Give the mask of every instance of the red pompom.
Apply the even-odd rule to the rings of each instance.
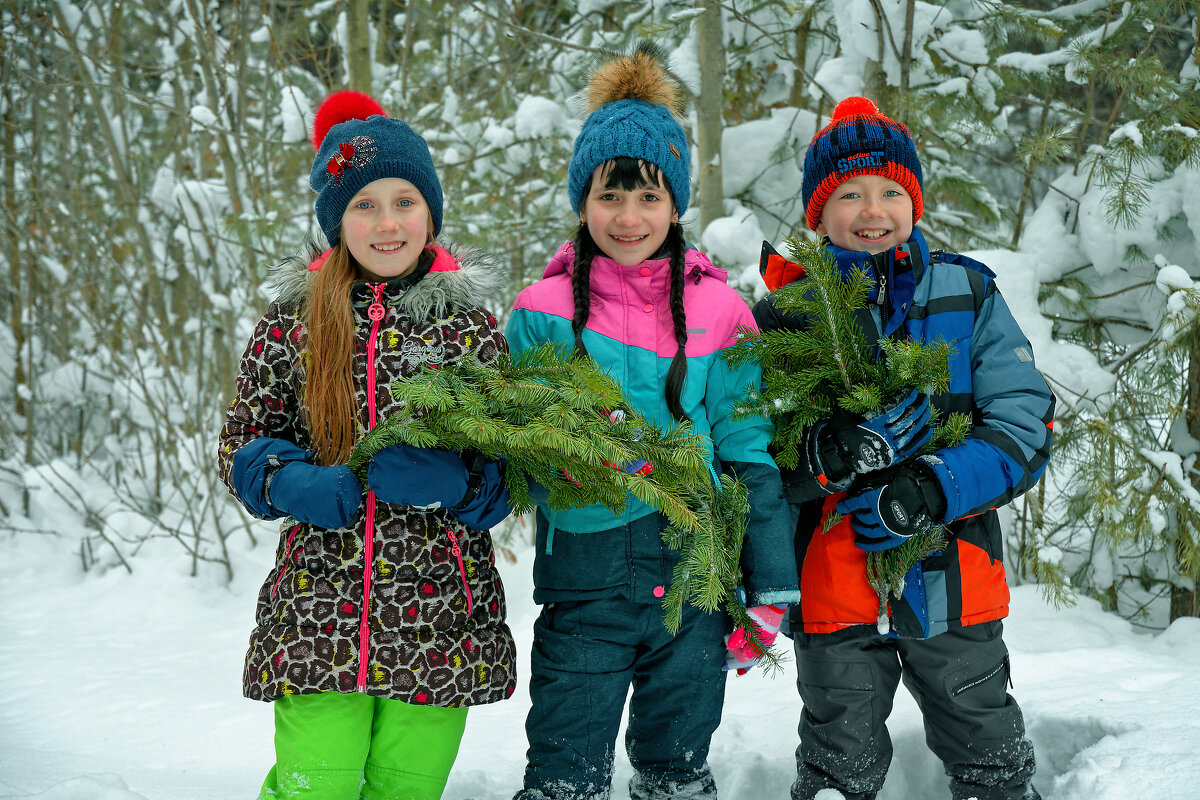
[[[880,112],[874,103],[869,98],[858,96],[851,96],[838,103],[833,112],[831,120],[835,121],[843,117],[863,115],[872,116],[879,116]]]
[[[353,119],[365,120],[372,115],[386,115],[385,111],[375,99],[364,93],[346,90],[337,92],[329,96],[318,109],[314,117],[312,141],[315,150],[319,150],[322,143],[330,128],[342,122]]]

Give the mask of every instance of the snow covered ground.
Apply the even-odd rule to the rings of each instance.
[[[0,756],[0,797],[48,800],[233,800],[253,798],[272,759],[270,706],[241,698],[240,673],[258,585],[268,568],[274,537],[268,524],[258,548],[235,554],[236,581],[227,587],[218,575],[185,576],[178,555],[141,554],[132,561],[136,572],[81,573],[59,539],[0,533]],[[1013,653],[1014,693],[1022,705],[1039,760],[1037,786],[1047,800],[1185,800],[1200,796],[1200,619],[1182,619],[1157,636],[1143,633],[1089,601],[1062,611],[1046,606],[1033,586],[1017,587],[1005,637]],[[792,777],[799,704],[789,666],[783,674],[730,678],[724,722],[715,737],[710,760],[725,800],[785,799]],[[463,747],[447,789],[446,800],[507,800],[519,786],[524,763],[525,659],[519,689],[510,701],[471,711]],[[949,797],[940,766],[925,747],[917,708],[901,688],[891,726],[897,754],[880,800]],[[512,626],[523,654],[528,652],[536,609],[530,601],[532,552],[519,545],[516,563],[503,565]],[[615,798],[625,798],[629,767],[623,756],[618,761]]]

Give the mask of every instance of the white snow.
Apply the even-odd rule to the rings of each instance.
[[[732,272],[737,268],[749,265],[757,265],[764,236],[756,217],[747,209],[738,209],[738,213],[713,220],[705,229],[701,237],[702,248],[714,261],[717,265],[727,268]]]
[[[1123,139],[1128,139],[1139,149],[1144,147],[1144,140],[1140,130],[1138,120],[1133,120],[1117,128],[1109,137],[1109,143],[1114,144]]]
[[[214,127],[218,121],[217,115],[210,109],[206,106],[200,105],[196,105],[191,108],[190,113],[191,119],[198,125],[202,127],[209,128]]]
[[[723,131],[720,158],[722,166],[723,191],[725,198],[742,197],[761,211],[757,216],[767,239],[783,238],[796,232],[796,226],[803,226],[802,181],[801,168],[807,147],[818,127],[816,116],[810,111],[786,107],[771,110],[771,116],[728,127]]]
[[[286,142],[305,142],[309,136],[309,126],[307,120],[309,116],[313,112],[312,103],[301,88],[296,86],[283,86],[278,120],[282,128],[282,139]]]
[[[257,522],[258,548],[232,542],[236,579],[228,586],[215,567],[195,578],[182,574],[177,553],[165,547],[133,558],[134,574],[118,569],[82,574],[68,545],[71,535],[4,533],[0,541],[6,579],[0,585],[0,605],[5,611],[0,629],[0,798],[51,800],[223,800],[253,797],[273,759],[271,707],[241,698],[241,671],[258,585],[268,569],[276,541],[272,525]],[[1182,800],[1195,797],[1200,760],[1200,715],[1195,713],[1195,687],[1200,684],[1200,618],[1181,619],[1159,634],[1141,632],[1087,598],[1062,611],[1045,604],[1034,586],[1016,587],[1005,636],[1012,653],[1014,695],[1021,704],[1038,757],[1037,785],[1045,800]],[[730,677],[723,722],[714,739],[710,761],[724,800],[786,797],[793,776],[799,707],[791,659],[780,674]],[[533,619],[529,545],[516,545],[517,561],[500,563],[521,658],[519,688],[512,700],[471,710],[461,752],[445,793],[446,800],[507,800],[519,787],[524,766],[527,665]],[[948,799],[942,767],[926,748],[917,708],[902,688],[890,723],[896,754],[880,800]],[[616,767],[614,799],[626,799],[630,766],[622,753]]]
[[[571,127],[567,110],[560,104],[549,98],[531,95],[522,99],[515,114],[514,125],[516,137],[521,139],[551,136],[569,131]]]
[[[1195,283],[1191,277],[1184,268],[1178,265],[1165,265],[1160,268],[1156,275],[1156,285],[1163,293],[1168,295],[1177,290],[1194,288]]]
[[[998,56],[995,61],[998,66],[1009,67],[1030,73],[1048,73],[1052,68],[1067,63],[1071,57],[1068,51],[1061,49],[1046,53],[1036,54],[1021,52],[1005,53]]]

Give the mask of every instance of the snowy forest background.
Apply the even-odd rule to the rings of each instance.
[[[572,100],[597,52],[651,36],[671,49],[673,70],[690,92],[696,197],[685,227],[750,299],[764,291],[754,267],[762,238],[777,244],[801,230],[800,170],[806,145],[838,99],[861,92],[914,131],[926,173],[924,229],[935,247],[975,251],[996,270],[1059,400],[1056,454],[1047,478],[1008,518],[1010,574],[1015,583],[1037,581],[1058,599],[1090,594],[1114,611],[1155,627],[1195,612],[1200,540],[1198,254],[1200,250],[1200,63],[1194,2],[918,2],[914,0],[471,2],[132,0],[117,3],[29,0],[0,6],[0,129],[3,139],[0,324],[0,536],[50,537],[85,570],[136,570],[144,553],[168,551],[191,572],[233,573],[229,541],[257,534],[218,482],[211,453],[246,335],[267,301],[267,270],[314,233],[307,133],[311,112],[331,89],[368,90],[428,139],[447,195],[445,237],[499,251],[510,266],[508,292],[493,303],[502,318],[518,289],[535,279],[571,226],[564,176],[580,115]]]
[[[0,270],[0,700],[0,795],[40,790],[72,775],[91,776],[36,796],[52,800],[247,797],[269,764],[270,708],[240,700],[237,680],[255,593],[275,549],[274,526],[249,520],[215,475],[214,444],[246,337],[269,299],[269,269],[314,234],[307,134],[311,112],[332,89],[365,89],[429,140],[446,196],[445,238],[498,251],[509,265],[508,290],[492,303],[502,320],[517,290],[535,279],[573,225],[564,186],[571,145],[582,120],[573,98],[597,52],[652,36],[672,51],[672,69],[692,94],[687,127],[694,144],[693,205],[684,226],[750,301],[764,292],[755,267],[760,244],[803,232],[799,193],[804,148],[841,97],[864,93],[913,130],[925,169],[925,232],[935,247],[968,251],[991,266],[1059,399],[1055,455],[1042,485],[1004,512],[1010,580],[1016,587],[1008,639],[1046,796],[1059,800],[1193,796],[1200,726],[1192,717],[1200,660],[1200,466],[1200,21],[1195,0],[1112,2],[849,0],[626,0],[432,2],[428,0],[10,0],[0,4]],[[785,795],[798,705],[789,678],[734,679],[712,759],[726,798]],[[510,797],[523,768],[522,686],[514,700],[474,714],[447,796]],[[924,747],[915,708],[898,701],[896,766],[881,798],[932,797],[945,783]],[[528,527],[517,520],[500,529],[513,630],[527,649],[531,622]]]

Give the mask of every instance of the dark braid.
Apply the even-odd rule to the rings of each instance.
[[[572,281],[574,308],[572,327],[575,339],[574,344],[574,352],[578,355],[589,356],[581,336],[590,315],[590,271],[593,258],[596,253],[596,246],[585,224],[581,223],[574,238],[575,248]]]
[[[682,406],[681,396],[687,373],[686,347],[687,335],[683,297],[685,273],[684,259],[686,246],[681,225],[672,222],[663,246],[654,257],[658,258],[663,251],[668,251],[670,259],[670,283],[669,300],[677,349],[668,371],[665,388],[665,396],[670,413],[678,421],[691,421]],[[600,253],[585,224],[581,222],[574,238],[575,252],[572,280],[574,311],[572,322],[576,354],[588,355],[581,336],[590,312],[590,271],[593,258]],[[667,188],[657,165],[634,158],[619,157],[607,162],[607,172],[602,173],[606,188],[620,187],[628,192],[647,185]],[[588,197],[593,179],[590,175],[582,190],[582,197]]]
[[[675,337],[678,346],[667,375],[665,391],[668,407],[673,417],[679,421],[691,421],[682,406],[681,399],[682,391],[687,372],[687,361],[685,349],[687,339],[686,320],[683,299],[685,272],[685,243],[681,226],[674,222],[670,227],[666,242],[670,255],[670,305]]]

